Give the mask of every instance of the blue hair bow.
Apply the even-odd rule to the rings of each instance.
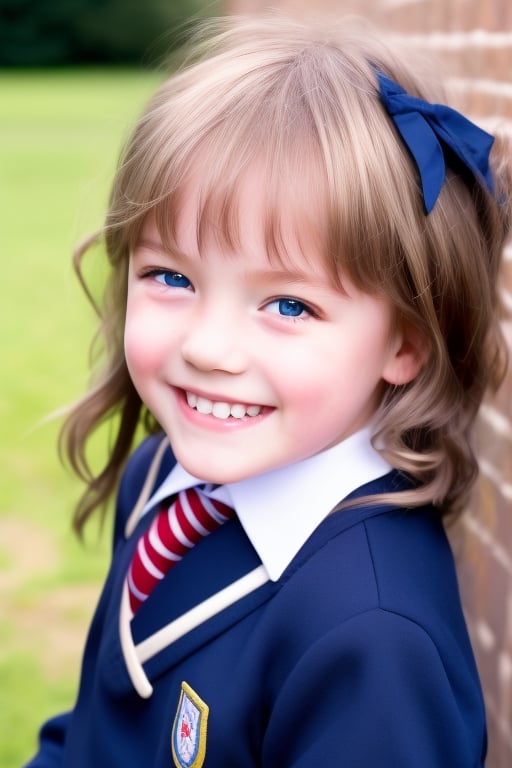
[[[410,95],[394,81],[377,71],[378,82],[381,100],[414,160],[420,175],[425,210],[427,214],[432,210],[444,183],[446,170],[445,161],[450,162],[450,151],[476,179],[484,183],[490,193],[494,195],[494,187],[489,162],[489,154],[495,137],[484,131],[455,110],[443,105],[430,103]]]

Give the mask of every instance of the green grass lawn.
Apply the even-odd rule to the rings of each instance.
[[[109,545],[108,529],[102,537],[93,522],[84,546],[77,542],[69,529],[73,505],[81,487],[58,462],[55,445],[59,422],[44,420],[48,414],[83,393],[87,379],[87,349],[95,321],[71,269],[71,252],[76,241],[100,225],[118,152],[135,116],[160,77],[138,71],[80,70],[75,71],[0,72],[0,200],[2,279],[0,332],[2,356],[0,399],[0,713],[0,766],[17,768],[35,751],[37,729],[44,717],[73,705],[83,640],[107,564]],[[91,268],[100,270],[101,253]]]

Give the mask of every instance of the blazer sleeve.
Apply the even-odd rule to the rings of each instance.
[[[42,727],[39,734],[39,749],[37,753],[30,762],[26,763],[24,768],[56,768],[62,765],[62,756],[67,727],[71,713],[65,713],[52,718],[45,723]]]
[[[475,759],[482,749],[481,714],[473,700],[465,695],[462,670],[448,670],[439,650],[423,628],[409,619],[377,608],[353,618],[322,637],[303,655],[283,684],[271,716],[265,738],[263,766],[286,768],[313,768],[322,765],[349,766],[353,768],[411,768],[477,768],[484,765],[484,755]]]
[[[117,498],[113,534],[113,547],[124,534],[124,526],[141,491],[155,453],[162,441],[164,435],[160,433],[145,439],[133,453],[128,462],[120,482]],[[72,711],[55,716],[44,723],[39,732],[39,745],[37,753],[29,762],[25,764],[24,768],[61,768],[62,764],[67,729],[72,716]],[[154,488],[159,485],[175,461],[169,449],[166,453],[155,478]]]

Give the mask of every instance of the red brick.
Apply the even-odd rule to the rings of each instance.
[[[482,465],[491,471],[481,474],[465,516],[449,532],[456,556],[465,608],[478,662],[488,709],[489,743],[488,768],[509,768],[512,763],[512,730],[506,736],[503,730],[512,724],[512,677],[503,678],[503,659],[507,653],[512,660],[512,579],[507,558],[512,558],[512,501],[499,487],[512,484],[512,434],[507,434],[507,425],[512,419],[512,368],[500,392],[486,400],[486,407],[495,409],[505,426],[502,430],[493,428],[494,422],[485,419],[485,410],[478,422],[475,436]],[[356,11],[378,22],[383,20],[398,33],[428,34],[433,31],[450,33],[469,32],[480,29],[495,33],[512,32],[512,0],[434,0],[390,6],[376,0],[315,0],[314,11],[331,10],[338,16],[348,11]],[[467,90],[448,87],[450,102],[464,113],[477,116],[501,116],[512,121],[512,96],[481,83],[510,83],[512,79],[512,45],[498,47],[492,44],[497,39],[479,40],[469,35],[467,44],[455,50],[444,44],[437,56],[451,76],[467,81]],[[229,0],[227,7],[230,12],[263,10],[268,7],[268,0]],[[272,6],[283,9],[311,9],[311,0],[276,0]],[[507,261],[503,270],[503,283],[512,296],[512,261]],[[482,641],[481,625],[488,626],[492,641],[490,649]],[[512,347],[512,322],[509,318],[505,325]]]

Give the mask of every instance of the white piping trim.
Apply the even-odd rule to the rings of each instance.
[[[255,569],[197,605],[161,629],[138,644],[135,648],[139,661],[143,663],[203,623],[268,582],[270,578],[264,566],[260,565]]]
[[[161,441],[156,450],[146,476],[142,489],[129,517],[126,522],[125,527],[125,538],[128,538],[134,530],[143,512],[145,505],[149,498],[158,474],[163,456],[165,451],[169,445],[167,435]]]
[[[121,647],[129,676],[136,691],[142,699],[148,699],[152,694],[153,688],[148,679],[138,658],[131,631],[130,623],[132,616],[129,600],[128,586],[125,580],[123,587],[121,603],[119,625]]]
[[[135,689],[141,698],[149,698],[152,694],[153,688],[144,671],[142,664],[195,628],[268,582],[270,578],[264,566],[260,565],[255,569],[202,602],[138,644],[134,644],[130,625],[132,614],[129,602],[128,588],[125,581],[122,595],[119,626],[121,646],[128,673]]]

